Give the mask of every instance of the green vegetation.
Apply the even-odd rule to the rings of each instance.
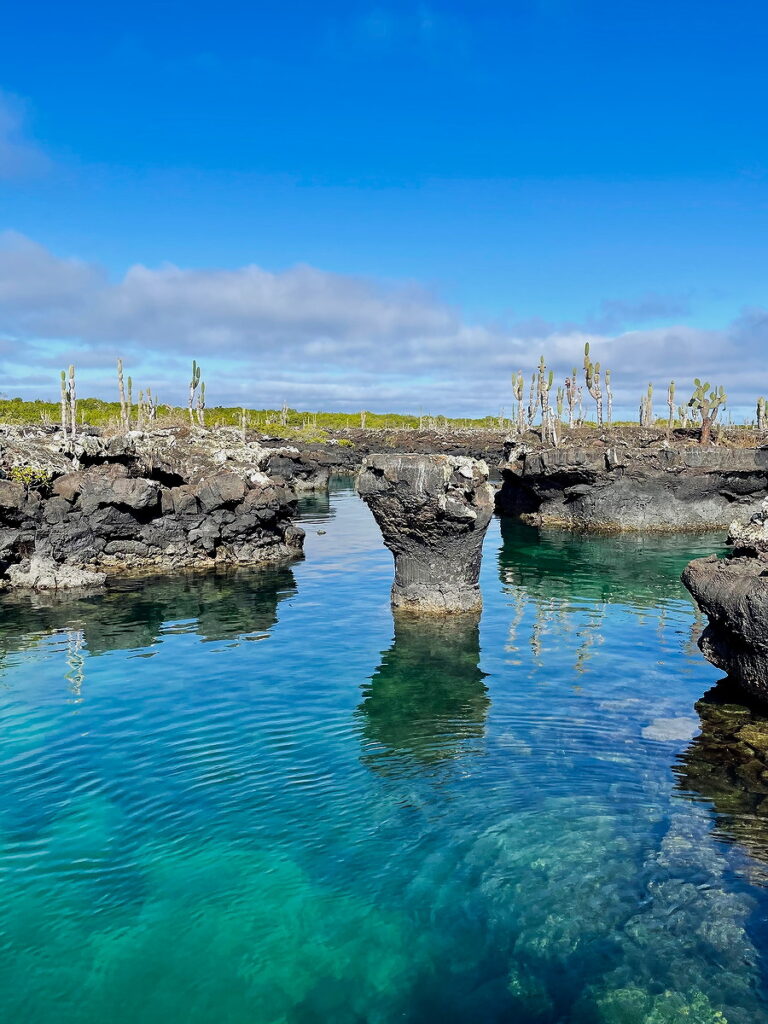
[[[246,428],[288,436],[286,429],[305,432],[360,428],[361,412],[348,413],[314,412],[284,407],[280,409],[265,409],[245,410]],[[502,425],[498,416],[475,418],[460,418],[417,416],[394,413],[384,414],[365,412],[366,429],[504,429],[509,425],[506,419]],[[17,397],[10,399],[0,399],[0,421],[17,425],[59,425],[61,418],[60,403],[35,400],[29,402]],[[77,398],[78,423],[119,429],[121,422],[121,405],[119,401],[109,402],[94,398]],[[210,427],[223,426],[241,427],[242,407],[209,406],[205,410],[206,425]],[[189,425],[189,409],[158,403],[154,424],[159,427],[173,425]]]
[[[32,488],[37,489],[43,488],[50,483],[50,474],[45,470],[36,468],[29,466],[15,466],[10,469],[9,476],[12,481],[23,484],[26,489]]]

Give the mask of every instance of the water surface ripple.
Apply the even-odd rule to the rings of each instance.
[[[694,646],[701,625],[677,578],[689,557],[713,550],[711,538],[588,538],[494,522],[485,543],[482,617],[417,622],[390,612],[391,559],[369,514],[346,482],[336,482],[330,494],[303,499],[308,558],[289,567],[128,582],[100,596],[63,600],[5,597],[0,632],[2,750],[0,818],[0,1020],[25,1024],[202,1024],[502,1022],[509,1024],[766,1024],[768,792],[749,793],[752,775],[720,773],[694,705],[719,677]]]

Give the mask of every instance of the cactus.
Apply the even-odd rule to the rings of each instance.
[[[522,370],[517,373],[512,375],[512,385],[513,395],[517,404],[517,429],[520,434],[524,433],[526,424],[524,402],[524,392],[525,382]]]
[[[69,381],[68,385],[70,412],[70,435],[73,440],[76,436],[76,422],[77,406],[75,376],[75,368],[72,363],[69,367]]]
[[[589,357],[590,349],[588,341],[585,345],[584,364],[585,380],[588,391],[596,403],[596,418],[598,427],[602,427],[603,423],[602,391],[600,383],[600,363],[592,363]]]
[[[60,375],[60,392],[61,414],[61,429],[66,438],[68,423],[67,379],[65,370],[61,370]]]
[[[545,356],[541,355],[538,367],[537,376],[537,404],[541,409],[541,421],[544,426],[549,407],[549,394],[552,388],[554,380],[554,375],[551,370],[547,375],[547,369],[544,357]]]
[[[756,415],[757,429],[762,431],[766,429],[766,401],[764,397],[760,397],[757,402],[756,411]]]
[[[641,428],[649,428],[654,425],[655,419],[653,405],[653,384],[649,383],[647,391],[641,398],[640,406],[639,421]]]
[[[613,396],[611,384],[611,373],[610,369],[606,369],[604,377],[605,381],[607,404],[607,424],[610,428],[612,422],[613,402]]]
[[[533,424],[535,417],[538,404],[538,394],[536,386],[537,380],[536,371],[531,376],[528,399],[528,407],[527,426],[530,428]]]
[[[542,424],[542,440],[546,443],[550,443],[556,448],[559,446],[558,421],[551,407],[547,406],[546,412],[543,413]]]
[[[126,431],[130,429],[130,420],[126,400],[123,371],[123,362],[121,358],[118,358],[117,363],[118,385],[120,405],[120,418],[122,431]]]
[[[727,397],[722,386],[710,389],[709,382],[702,383],[698,377],[694,381],[694,391],[688,405],[698,413],[701,419],[700,436],[700,444],[704,445],[710,443],[711,437],[711,429],[716,420],[721,407],[725,405]]]
[[[675,383],[673,379],[668,386],[667,401],[669,411],[667,431],[667,439],[669,440],[671,437],[674,424],[675,396]]]
[[[577,368],[573,367],[571,376],[566,378],[565,387],[568,405],[568,426],[572,429],[574,425],[574,409],[577,403]]]
[[[557,416],[559,421],[562,422],[564,407],[565,392],[563,386],[558,386],[556,394],[556,400]]]
[[[197,418],[198,424],[201,428],[205,429],[205,381],[201,380],[199,390],[197,402]]]
[[[688,405],[679,405],[677,409],[678,418],[683,429],[687,429],[689,416],[688,415]]]
[[[360,428],[365,430],[366,424],[366,411],[361,409],[360,416]]]
[[[192,372],[189,384],[189,391],[188,408],[190,424],[192,427],[194,424],[194,414],[193,409],[194,407],[195,393],[200,383],[201,373],[201,369],[193,358],[192,365]]]
[[[240,411],[240,424],[241,440],[245,443],[247,439],[247,416],[246,411],[243,406]]]

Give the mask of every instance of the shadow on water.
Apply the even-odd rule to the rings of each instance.
[[[82,643],[92,656],[115,650],[135,650],[150,647],[168,633],[193,632],[206,641],[260,639],[267,635],[276,622],[278,603],[297,592],[293,571],[288,565],[276,565],[257,569],[215,571],[146,578],[116,579],[107,590],[87,595],[48,595],[8,594],[0,603],[0,656],[35,646],[41,637],[63,631],[79,633]]]
[[[364,689],[364,699],[355,713],[360,718],[365,746],[363,762],[379,771],[401,775],[410,768],[417,770],[478,751],[490,702],[484,682],[485,673],[480,670],[479,615],[441,617],[417,616],[396,613],[394,642],[384,654],[380,665]]]

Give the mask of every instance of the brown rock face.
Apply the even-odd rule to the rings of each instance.
[[[493,511],[494,492],[488,481],[488,469],[486,463],[459,456],[431,455],[371,455],[365,459],[357,481],[358,492],[371,510],[395,559],[395,577],[392,590],[392,603],[396,607],[431,613],[463,612],[478,609],[482,603],[478,582],[483,539]]]

